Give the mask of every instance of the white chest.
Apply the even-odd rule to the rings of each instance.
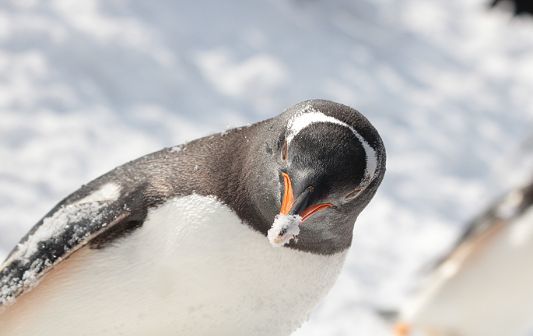
[[[162,335],[288,335],[306,319],[313,308],[333,284],[343,263],[345,253],[328,256],[320,256],[285,248],[273,248],[265,237],[242,224],[232,211],[212,198],[193,195],[173,200],[150,212],[144,225],[130,236],[103,250],[83,249],[51,273],[33,291],[22,297],[6,316],[3,330],[12,324],[13,332],[4,334],[0,330],[0,336],[34,335],[37,330],[39,335]]]

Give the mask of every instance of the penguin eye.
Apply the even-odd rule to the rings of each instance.
[[[286,140],[285,140],[282,147],[281,152],[281,159],[284,161],[286,161],[288,157],[288,145]]]

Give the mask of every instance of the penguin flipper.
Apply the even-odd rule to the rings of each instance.
[[[0,267],[0,308],[13,302],[20,295],[36,286],[41,278],[45,275],[56,265],[99,236],[106,236],[102,233],[112,233],[115,226],[131,221],[132,213],[123,199],[111,201],[81,201],[68,204],[61,204],[35,225],[34,229],[16,247],[5,262]]]

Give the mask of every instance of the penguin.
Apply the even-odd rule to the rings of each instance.
[[[532,335],[533,329],[532,315],[533,311],[533,272],[530,267],[533,256],[533,180],[525,185],[510,191],[498,199],[468,224],[466,229],[451,248],[432,268],[413,297],[401,307],[394,329],[394,336],[451,336],[456,335],[469,336]]]
[[[301,325],[335,282],[351,244],[355,220],[376,193],[385,173],[386,153],[381,137],[368,120],[353,108],[327,100],[309,100],[294,105],[276,117],[152,153],[118,167],[87,184],[61,201],[27,233],[0,267],[0,336],[144,335],[288,335]]]

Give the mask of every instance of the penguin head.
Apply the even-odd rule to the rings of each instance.
[[[298,104],[290,108],[278,118],[276,143],[273,147],[271,161],[274,161],[274,193],[273,197],[276,201],[275,211],[280,215],[297,215],[301,217],[300,234],[286,246],[317,253],[330,254],[344,250],[351,245],[353,226],[358,216],[372,198],[383,178],[385,170],[385,150],[379,134],[366,118],[357,111],[347,106],[324,100],[310,100]]]

